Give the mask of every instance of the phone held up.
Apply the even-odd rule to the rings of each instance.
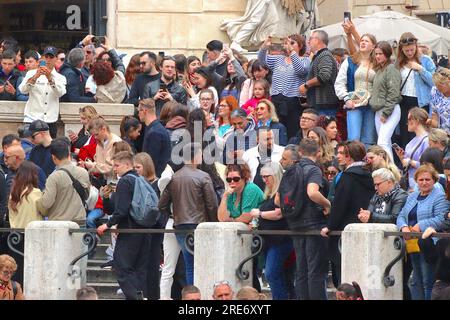
[[[42,67],[46,66],[46,61],[44,60],[40,60],[39,63],[39,67]]]
[[[397,143],[393,143],[392,146],[393,149],[397,151],[402,150],[402,149]]]
[[[346,23],[350,21],[351,19],[351,12],[344,12],[344,22]]]

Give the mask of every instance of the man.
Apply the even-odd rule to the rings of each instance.
[[[59,72],[62,65],[64,64],[66,56],[64,51],[60,49],[58,49],[57,57],[57,61],[55,65],[56,70]]]
[[[142,151],[148,153],[151,157],[155,166],[156,177],[160,177],[170,159],[171,153],[171,148],[170,137],[168,132],[157,118],[155,107],[155,101],[150,98],[139,101],[138,113],[140,121],[145,123],[145,130],[143,142]]]
[[[90,75],[90,71],[95,61],[96,55],[96,50],[95,46],[91,43],[84,46],[83,49],[85,56],[85,61],[84,65],[81,69],[82,74],[83,72],[83,77],[84,77],[88,78]]]
[[[9,196],[14,177],[16,176],[17,171],[20,166],[26,159],[25,152],[21,145],[14,145],[10,147],[5,151],[5,162],[9,169],[6,178],[7,193]],[[44,190],[47,177],[44,171],[39,167],[37,167],[38,173],[38,185],[39,189]]]
[[[206,45],[207,51],[206,49],[208,61],[207,65],[208,65],[216,61],[219,57],[223,49],[223,43],[218,40],[212,40]],[[216,73],[224,77],[227,70],[228,60],[226,60],[221,63],[216,65],[214,69],[210,71],[212,74]],[[218,80],[221,78],[213,77],[213,85],[220,94],[222,88],[223,90],[223,86]]]
[[[316,110],[311,108],[306,108],[303,112],[299,119],[300,123],[300,129],[296,135],[289,140],[289,144],[293,144],[298,145],[302,139],[307,137],[307,134],[309,130],[317,125],[319,119],[319,115],[317,111]]]
[[[224,148],[223,153],[223,164],[231,164],[236,163],[237,159],[241,159],[245,151],[255,147],[257,144],[257,136],[255,128],[255,123],[253,118],[248,118],[246,113],[243,109],[239,108],[240,109],[233,110],[230,116],[231,121],[230,122],[234,129],[233,133],[227,138]]]
[[[196,143],[189,143],[183,149],[183,154],[185,165],[173,175],[172,179],[165,189],[160,199],[159,208],[162,214],[169,216],[173,213],[174,221],[174,229],[179,230],[194,230],[201,222],[212,222],[217,221],[217,211],[218,207],[217,200],[212,181],[208,174],[198,169],[198,167],[202,162],[202,148],[200,144]],[[185,263],[187,284],[192,285],[194,281],[194,261],[193,256],[187,251],[185,242],[186,234],[175,234],[182,251]]]
[[[285,147],[285,148],[282,154],[281,161],[280,159],[280,164],[283,168],[283,170],[286,170],[293,165],[299,162],[301,157],[300,157],[298,145],[290,144]]]
[[[28,94],[29,98],[26,104],[24,112],[24,123],[30,123],[36,120],[42,120],[48,124],[52,138],[56,138],[57,132],[57,122],[59,115],[59,98],[63,96],[66,92],[66,78],[55,70],[55,66],[57,59],[57,49],[53,47],[46,47],[43,53],[43,60],[47,64],[38,68],[39,69],[28,71],[18,90],[24,94]]]
[[[40,57],[39,53],[33,50],[28,50],[30,51],[27,51],[24,57],[25,61],[25,66],[26,72],[30,71],[31,70],[35,70],[39,68],[39,61]],[[19,90],[18,90],[16,95],[17,101],[28,101],[29,96],[28,95],[23,93]],[[24,77],[22,75],[18,81],[19,86],[22,82]]]
[[[191,301],[194,300],[201,300],[201,293],[199,289],[195,286],[193,285],[189,285],[185,287],[184,287],[181,292],[182,298],[181,300]]]
[[[187,102],[187,94],[185,90],[179,83],[175,81],[176,71],[176,64],[175,60],[171,57],[164,57],[161,63],[161,69],[162,73],[159,81],[152,81],[146,84],[144,92],[142,99],[151,98],[155,99],[156,105],[156,115],[159,117],[162,108],[165,102],[174,100],[180,103],[185,105]]]
[[[35,145],[30,153],[29,160],[34,163],[44,171],[47,177],[55,170],[55,165],[52,159],[51,154],[50,147],[52,140],[49,130],[49,126],[45,122],[41,120],[36,120],[30,124],[29,130],[30,130]]]
[[[213,300],[233,300],[233,297],[234,293],[228,281],[221,281],[214,284]]]
[[[86,212],[83,201],[74,186],[70,175],[82,185],[86,192],[90,189],[90,182],[88,173],[82,168],[76,166],[71,162],[69,149],[70,147],[69,143],[63,139],[59,138],[51,142],[49,149],[51,154],[52,161],[57,169],[53,173],[48,176],[45,189],[42,198],[38,200],[37,205],[40,212],[44,212],[50,221],[73,221],[78,223],[83,226],[86,219]]]
[[[91,175],[96,174],[101,174],[108,183],[115,178],[113,171],[113,164],[112,160],[114,143],[121,141],[123,140],[113,133],[112,133],[108,124],[102,117],[97,117],[90,120],[89,127],[90,132],[97,142],[96,151],[92,162],[89,158],[85,161],[79,161],[79,165],[87,169]]]
[[[260,174],[261,168],[266,164],[272,162],[280,162],[282,154],[284,150],[284,147],[274,144],[273,131],[269,127],[263,126],[258,128],[257,133],[257,139],[258,145],[244,152],[242,159],[245,162],[249,165],[251,172],[251,181],[255,183],[261,190],[265,190],[265,184]]]
[[[340,231],[344,230],[345,226],[351,223],[359,223],[358,215],[361,208],[367,208],[372,197],[375,192],[373,181],[370,171],[366,167],[364,160],[366,155],[365,146],[359,141],[342,142],[338,146],[337,158],[339,165],[346,169],[337,177],[338,181],[327,226],[321,229],[322,236],[327,237],[328,232],[336,230]],[[340,284],[341,274],[341,256],[338,247],[338,237],[331,237],[329,244],[330,258],[336,267],[338,280]]]
[[[320,152],[320,148],[317,142],[311,139],[306,138],[301,141],[299,145],[299,151],[302,157],[297,165],[296,170],[302,170],[305,192],[301,201],[303,206],[299,216],[292,217],[288,217],[289,230],[304,232],[314,230],[320,231],[326,224],[326,216],[329,212],[331,204],[323,194],[323,176],[320,168],[316,163]],[[293,242],[296,255],[296,291],[298,300],[327,300],[326,281],[328,269],[328,251],[327,240],[322,237],[318,236],[297,236],[293,237]],[[289,170],[286,174],[290,174]]]
[[[24,149],[26,156],[25,160],[29,160],[29,155],[34,147],[35,145],[32,136],[32,134],[29,129],[30,125],[28,124],[24,124],[24,125],[18,128],[18,133],[21,143],[23,149]]]
[[[8,168],[6,164],[6,160],[4,156],[8,148],[14,145],[20,145],[20,138],[15,134],[8,134],[3,137],[2,142],[2,150],[3,150],[0,154],[0,163],[1,169],[5,175],[6,174],[7,174],[9,169]]]
[[[113,258],[113,267],[116,273],[118,282],[127,300],[139,300],[137,292],[144,292],[147,281],[148,255],[150,235],[141,233],[120,233],[117,237]],[[102,225],[97,228],[97,233],[101,236],[108,229],[115,225],[120,229],[142,229],[130,216],[131,204],[133,197],[137,174],[133,167],[133,156],[130,152],[122,151],[113,156],[113,169],[115,174],[120,178],[116,188],[114,200],[114,211],[107,223]]]
[[[85,90],[85,86],[87,79],[86,75],[80,70],[83,68],[85,61],[85,54],[82,48],[73,48],[69,53],[65,63],[61,66],[60,71],[61,75],[66,76],[66,93],[61,97],[60,102],[96,103],[96,99],[90,94],[86,94]]]
[[[16,96],[18,84],[18,81],[21,75],[15,68],[16,64],[15,61],[15,53],[11,50],[7,50],[2,53],[0,76],[0,100],[16,101]]]
[[[336,116],[337,109],[340,104],[335,92],[334,85],[337,75],[337,64],[331,52],[327,47],[328,43],[328,34],[322,30],[317,30],[312,33],[309,40],[309,46],[314,54],[308,74],[306,83],[300,86],[299,89],[300,93],[307,96],[308,105],[312,108],[319,112],[320,115]]]
[[[149,86],[155,86],[160,83],[160,75],[156,67],[157,55],[149,51],[145,51],[140,54],[140,66],[141,74],[138,75],[133,83],[129,94],[128,103],[133,104],[138,107],[140,99],[141,100],[146,96],[150,96],[146,92]],[[154,92],[158,92],[159,88],[154,91]]]

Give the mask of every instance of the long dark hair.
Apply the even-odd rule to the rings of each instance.
[[[24,161],[20,166],[17,171],[17,173],[13,180],[11,191],[11,196],[9,202],[9,204],[13,211],[17,211],[17,208],[23,198],[27,198],[27,197],[33,190],[33,188],[38,188],[38,171],[37,166],[33,163],[29,161]]]

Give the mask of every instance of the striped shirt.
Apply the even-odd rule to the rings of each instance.
[[[287,64],[285,60],[286,57],[282,55],[267,55],[267,49],[261,49],[258,53],[258,60],[266,63],[273,73],[272,80],[271,93],[270,91],[271,96],[281,94],[286,97],[300,97],[299,87],[306,82],[306,78],[309,71],[310,59],[306,57],[299,57],[294,51],[290,56],[292,60],[292,64]]]

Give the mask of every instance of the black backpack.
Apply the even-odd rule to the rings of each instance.
[[[298,164],[293,165],[284,172],[279,188],[280,200],[280,206],[283,216],[289,221],[297,220],[301,215],[306,201],[305,201],[307,194],[306,194],[304,174],[304,165]]]

